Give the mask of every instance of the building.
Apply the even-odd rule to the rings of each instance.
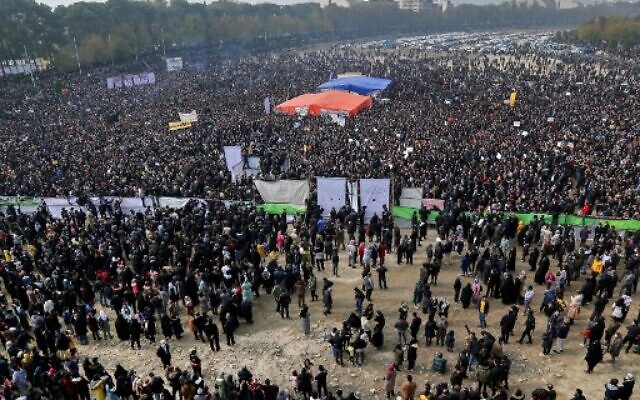
[[[423,0],[399,0],[398,5],[401,10],[409,10],[415,12],[420,12],[424,10],[424,4]]]

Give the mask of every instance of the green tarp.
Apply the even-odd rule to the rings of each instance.
[[[272,203],[268,204],[256,205],[256,209],[263,210],[269,214],[281,214],[284,212],[289,215],[302,214],[306,212],[306,207],[302,206],[297,206],[289,204],[279,204]]]
[[[626,220],[599,218],[589,217],[585,218],[575,215],[567,215],[563,214],[559,216],[558,223],[576,226],[592,226],[599,223],[603,224],[607,223],[614,228],[618,230],[632,231],[636,231],[640,230],[640,220]],[[418,211],[418,208],[404,207],[397,206],[392,208],[392,213],[394,217],[410,220],[414,211]],[[535,216],[538,218],[543,217],[546,222],[551,222],[552,218],[551,214],[537,213],[515,213],[518,219],[528,224]],[[429,215],[429,220],[432,221],[439,215],[439,211],[432,211]],[[511,213],[504,213],[505,217]]]

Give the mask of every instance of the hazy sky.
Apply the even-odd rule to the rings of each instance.
[[[308,2],[314,1],[317,2],[321,2],[321,0],[239,0],[241,1],[251,3],[267,3],[265,2],[280,4],[290,4]],[[48,5],[54,8],[60,5],[67,5],[83,0],[35,0]],[[202,0],[187,0],[189,1],[202,3]],[[102,2],[107,0],[86,0],[89,1],[93,1]],[[208,3],[213,0],[204,0]]]
[[[238,0],[241,1],[255,4],[258,3],[267,3],[284,4],[291,4],[307,2],[312,2],[325,3],[329,0]],[[35,0],[48,5],[54,8],[60,5],[68,5],[81,0]],[[453,0],[452,3],[457,4],[465,3],[472,4],[483,4],[500,3],[506,0]],[[202,2],[202,0],[187,0],[194,2]],[[105,0],[87,0],[90,1],[98,1],[96,2],[107,1]],[[205,0],[208,3],[214,0]],[[342,3],[339,0],[338,3]]]

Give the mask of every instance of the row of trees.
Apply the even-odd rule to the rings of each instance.
[[[631,18],[615,16],[607,18],[600,17],[583,25],[579,28],[571,33],[573,37],[581,41],[600,46],[611,47],[621,47],[625,49],[629,49],[640,45],[640,17]]]
[[[632,15],[640,12],[640,5],[627,3],[562,10],[536,6],[529,8],[519,5],[513,0],[504,4],[480,7],[469,5],[450,7],[444,14],[434,6],[422,13],[399,10],[395,2],[354,2],[347,8],[332,5],[325,7],[310,3],[287,6],[268,4],[254,5],[223,2],[214,2],[208,5],[189,3],[184,0],[172,0],[170,6],[163,0],[147,1],[109,0],[104,3],[82,2],[53,10],[32,0],[1,0],[0,5],[0,60],[22,58],[25,45],[31,55],[52,58],[56,66],[62,68],[75,65],[75,45],[83,64],[101,63],[128,58],[149,52],[196,46],[217,46],[223,43],[249,44],[259,42],[264,43],[356,38],[368,36],[450,30],[573,26],[598,16],[620,14]]]

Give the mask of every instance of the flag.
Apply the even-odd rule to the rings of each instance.
[[[271,113],[271,106],[270,99],[269,97],[265,97],[263,103],[264,107],[264,111],[266,115],[270,115]]]

